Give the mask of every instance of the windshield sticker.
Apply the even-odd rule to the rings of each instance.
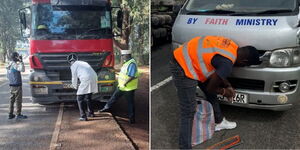
[[[278,19],[237,19],[236,22],[237,27],[238,25],[242,26],[240,25],[245,26],[249,25],[256,26],[276,26]]]
[[[198,18],[188,18],[187,23],[188,24],[195,24],[197,22]]]
[[[205,23],[206,24],[221,25],[227,25],[228,21],[228,19],[224,19],[212,18],[206,18]]]

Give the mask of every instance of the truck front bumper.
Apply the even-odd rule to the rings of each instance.
[[[39,82],[33,82],[31,81],[30,83],[33,103],[45,104],[49,104],[63,102],[75,102],[76,100],[76,90],[74,89],[69,88],[65,88],[64,85],[66,82],[57,81]],[[92,99],[95,100],[103,102],[107,102],[113,93],[115,89],[116,80],[105,80],[103,81],[98,81],[98,87],[99,93],[93,94]],[[45,89],[43,90],[42,91],[45,93],[37,93],[37,91],[41,91],[41,90],[35,90],[37,89]],[[69,81],[68,84],[70,84]]]

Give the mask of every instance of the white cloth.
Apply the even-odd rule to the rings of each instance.
[[[81,95],[91,93],[96,93],[98,92],[97,75],[96,73],[89,64],[83,61],[76,61],[71,65],[72,79],[72,85],[76,90],[78,85],[77,95]],[[79,87],[78,84],[78,78],[80,81]]]
[[[6,67],[8,70],[13,69],[14,69],[21,72],[25,72],[25,67],[23,62],[18,62],[10,61]]]
[[[125,55],[130,54],[133,52],[130,50],[121,50],[121,55]]]

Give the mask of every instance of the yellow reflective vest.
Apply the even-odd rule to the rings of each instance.
[[[137,89],[138,85],[138,78],[137,78],[139,74],[138,71],[138,67],[137,70],[134,77],[136,77],[125,85],[127,86],[121,88],[120,85],[124,85],[126,81],[130,78],[127,74],[129,65],[132,63],[136,64],[136,61],[133,59],[131,59],[125,63],[124,64],[121,69],[118,79],[118,86],[121,91],[131,91]]]

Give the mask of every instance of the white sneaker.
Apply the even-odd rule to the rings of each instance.
[[[219,131],[225,129],[233,129],[237,127],[237,126],[236,122],[231,122],[225,119],[225,117],[224,117],[221,123],[217,124],[216,123],[215,130],[215,131]]]

